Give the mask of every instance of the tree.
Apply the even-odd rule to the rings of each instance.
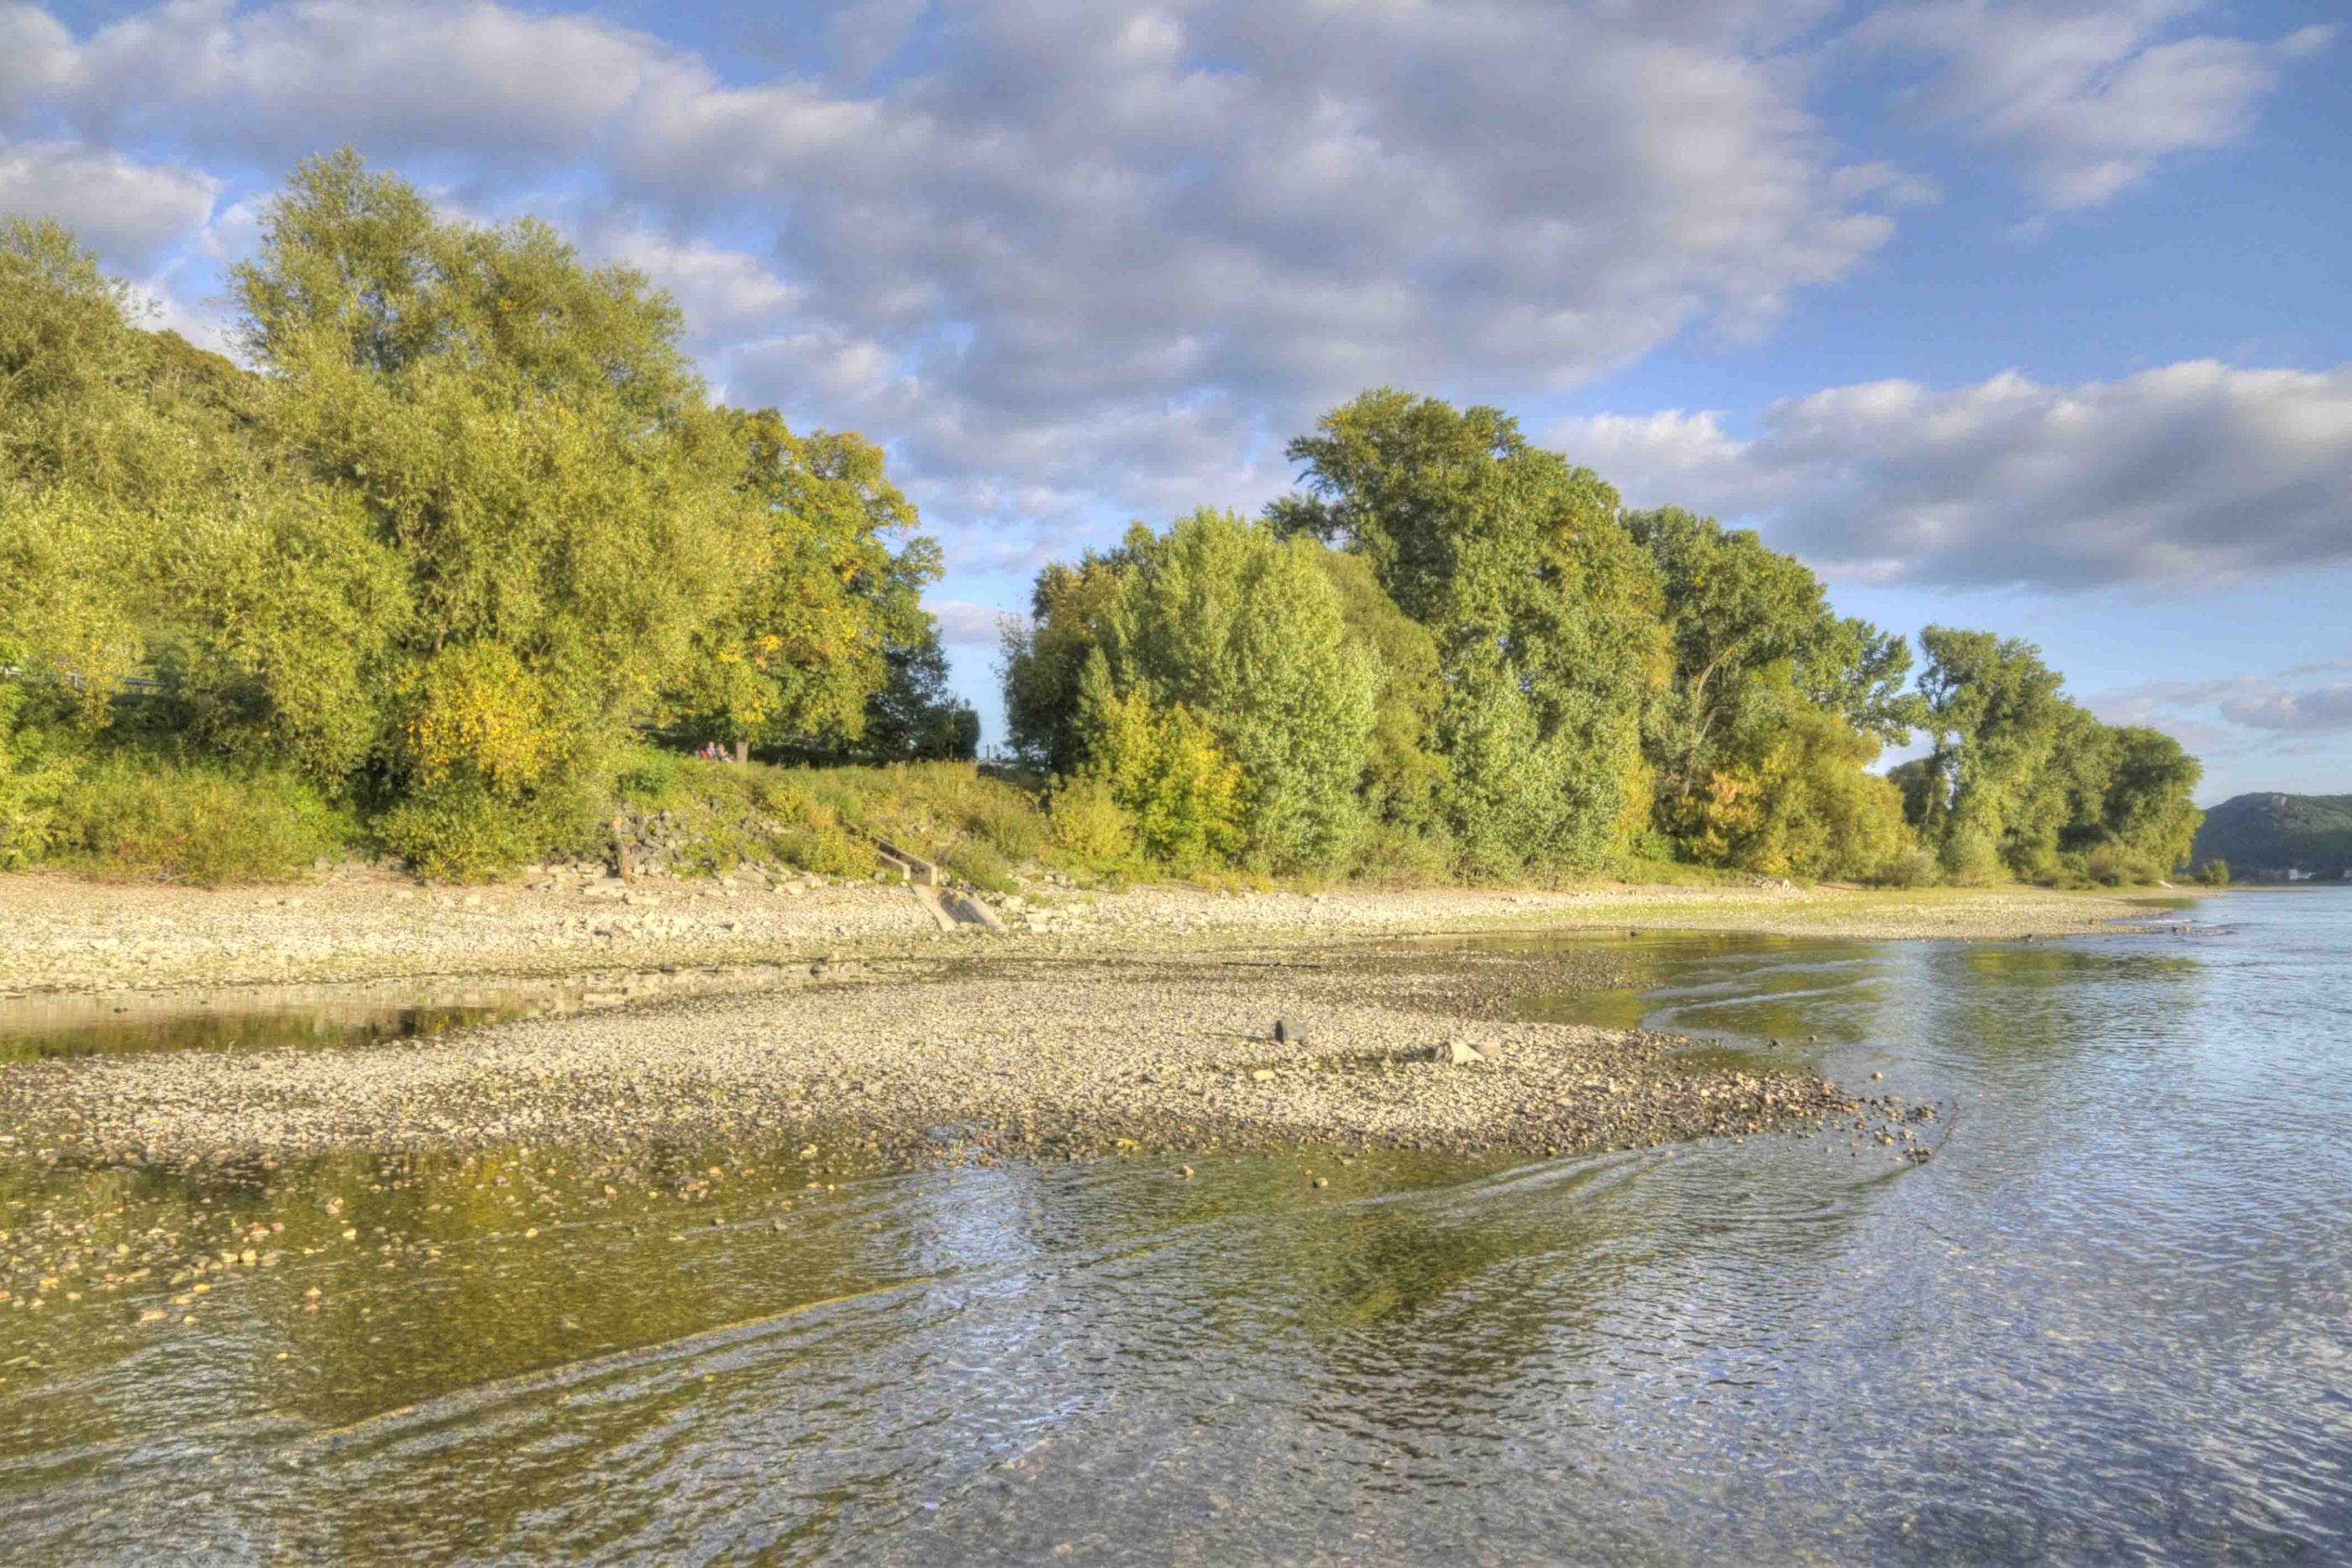
[[[1644,731],[1656,781],[1655,822],[1688,858],[1778,873],[1818,874],[1832,858],[1826,849],[1792,849],[1810,839],[1801,826],[1873,797],[1872,821],[1885,816],[1876,786],[1865,789],[1843,778],[1829,758],[1843,758],[1856,776],[1876,756],[1878,737],[1905,741],[1925,705],[1901,689],[1910,664],[1907,643],[1861,621],[1834,617],[1819,581],[1802,563],[1763,547],[1758,537],[1675,508],[1628,514],[1624,526],[1657,563],[1674,663],[1670,679],[1653,697]],[[1841,852],[1839,875],[1875,873],[1876,865],[1853,868]]]
[[[1439,727],[1453,765],[1451,827],[1486,870],[1500,874],[1516,863],[1568,868],[1599,866],[1622,847],[1649,808],[1638,721],[1646,694],[1664,677],[1665,654],[1656,571],[1617,521],[1617,497],[1598,476],[1527,442],[1507,414],[1486,406],[1463,410],[1384,388],[1335,410],[1287,449],[1303,466],[1304,492],[1276,502],[1267,516],[1282,532],[1309,534],[1364,557],[1396,605],[1430,632],[1440,655],[1446,698]],[[1500,810],[1515,825],[1499,838],[1493,815]]]
[[[927,643],[936,654],[936,625],[919,603],[920,591],[940,574],[937,545],[915,533],[917,510],[886,477],[881,449],[854,434],[794,434],[776,412],[725,414],[740,455],[742,507],[734,525],[736,590],[696,632],[691,656],[667,696],[671,727],[701,737],[824,755],[894,750],[910,738],[902,731],[864,748],[857,745],[894,675],[902,682],[900,707],[916,688],[904,685]],[[915,716],[892,709],[885,722]]]
[[[1926,786],[1915,792],[1923,814],[1915,826],[1944,853],[1948,869],[1983,875],[1998,863],[2018,871],[2054,813],[2033,810],[2032,797],[2061,733],[2061,682],[2032,644],[1987,633],[1929,626],[1920,636],[1929,662],[1920,682],[1933,742],[1926,762]]]
[[[2201,765],[2169,735],[2145,727],[2126,727],[2113,731],[2116,743],[2115,765],[2102,803],[2103,826],[2120,846],[2148,862],[2160,877],[2187,863],[2203,814],[2193,805],[2193,793],[2201,778]],[[2227,882],[2227,862],[2215,862],[2221,866],[2221,881]]]
[[[1364,794],[1382,695],[1383,669],[1367,630],[1379,612],[1359,603],[1355,621],[1321,547],[1226,513],[1203,509],[1180,519],[1160,536],[1136,526],[1116,551],[1040,573],[1030,626],[1007,629],[1005,678],[1013,736],[1027,756],[1068,779],[1105,776],[1104,747],[1140,724],[1199,727],[1216,760],[1236,768],[1241,854],[1268,870],[1340,866],[1366,821]],[[1160,754],[1121,740],[1121,757],[1181,756],[1204,779],[1216,771],[1192,739]],[[1122,804],[1136,811],[1138,765],[1119,764]],[[1219,839],[1213,833],[1186,852],[1213,852]],[[1226,799],[1214,791],[1185,799]]]
[[[886,651],[887,676],[883,686],[868,699],[861,752],[877,761],[971,760],[977,754],[980,728],[978,713],[954,696],[948,685],[949,667],[933,624],[929,636]]]
[[[740,533],[739,446],[727,422],[709,408],[680,350],[676,307],[627,268],[588,269],[553,232],[530,219],[495,229],[442,222],[415,191],[345,152],[305,163],[265,214],[260,255],[233,274],[248,350],[272,371],[265,417],[276,440],[357,507],[365,537],[392,556],[402,590],[370,689],[383,714],[373,751],[398,795],[441,795],[445,805],[389,824],[396,842],[418,824],[474,813],[550,810],[567,815],[610,751],[687,664],[697,636],[736,584],[731,541]],[[530,728],[529,745],[499,754],[512,726]]]
[[[1088,550],[1076,566],[1050,563],[1040,571],[1033,589],[1029,622],[1005,622],[1001,667],[1004,685],[1010,738],[1015,751],[1034,768],[1064,778],[1076,775],[1085,758],[1086,739],[1080,726],[1079,685],[1090,655],[1108,633],[1109,617],[1119,598],[1129,561],[1123,551],[1104,555]]]
[[[2189,798],[2201,770],[2170,737],[2146,728],[2108,727],[2063,695],[2061,681],[2030,643],[1932,626],[1921,635],[1930,661],[1922,683],[1935,743],[1927,758],[1898,779],[1916,823],[1952,872],[1974,878],[2000,872],[2037,880],[2150,881],[2161,878],[2185,860],[2200,818]]]

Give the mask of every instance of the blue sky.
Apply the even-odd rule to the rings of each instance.
[[[704,368],[728,398],[882,440],[951,563],[936,596],[962,685],[996,724],[990,638],[1040,563],[1202,503],[1255,508],[1289,481],[1280,445],[1335,401],[1382,382],[1502,406],[1643,504],[1675,501],[1751,524],[1822,570],[1841,607],[1908,632],[1938,621],[2029,636],[2106,716],[2172,727],[2207,760],[2207,801],[2245,789],[2352,790],[2352,322],[2340,281],[2352,274],[2352,7],[2305,3],[1643,0],[1543,5],[1496,0],[849,1],[837,5],[0,4],[0,208],[65,218],[186,332],[219,341],[218,268],[251,246],[255,208],[299,157],[348,141],[484,220],[535,210],[678,295]]]

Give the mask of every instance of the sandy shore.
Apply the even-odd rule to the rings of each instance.
[[[2120,898],[2035,890],[1900,893],[1827,889],[1593,886],[1561,892],[1454,891],[1221,894],[1178,886],[1100,894],[1049,885],[1019,899],[991,899],[1007,933],[942,932],[909,889],[869,883],[638,881],[550,873],[521,885],[434,890],[378,872],[352,869],[299,887],[205,889],[100,883],[50,874],[0,876],[0,994],[352,980],[424,975],[565,975],[594,969],[762,963],[824,956],[929,956],[980,948],[1022,954],[1132,954],[1233,944],[1324,943],[1354,937],[1520,927],[1737,929],[1799,936],[1987,938],[2068,933],[2147,911]]]

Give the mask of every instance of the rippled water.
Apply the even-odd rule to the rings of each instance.
[[[2235,894],[2201,904],[2192,935],[1973,946],[1663,938],[1632,946],[1651,972],[1642,993],[1568,999],[1553,1010],[1647,1021],[1941,1104],[1931,1162],[1795,1136],[1532,1165],[1297,1155],[1202,1160],[1192,1183],[1155,1161],[982,1167],[850,1180],[755,1151],[689,1151],[604,1186],[593,1151],[390,1167],[366,1162],[185,1178],[0,1166],[9,1239],[88,1222],[92,1245],[279,1219],[278,1267],[237,1270],[165,1325],[130,1326],[162,1294],[149,1282],[0,1317],[0,1538],[12,1560],[708,1558],[959,1563],[1068,1555],[1078,1562],[2345,1561],[2352,1551],[2352,894]]]

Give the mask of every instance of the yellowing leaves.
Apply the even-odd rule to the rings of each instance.
[[[562,751],[539,684],[507,647],[485,642],[446,650],[432,660],[420,681],[404,734],[414,783],[428,788],[471,776],[501,794],[514,795],[530,788],[541,779]]]

